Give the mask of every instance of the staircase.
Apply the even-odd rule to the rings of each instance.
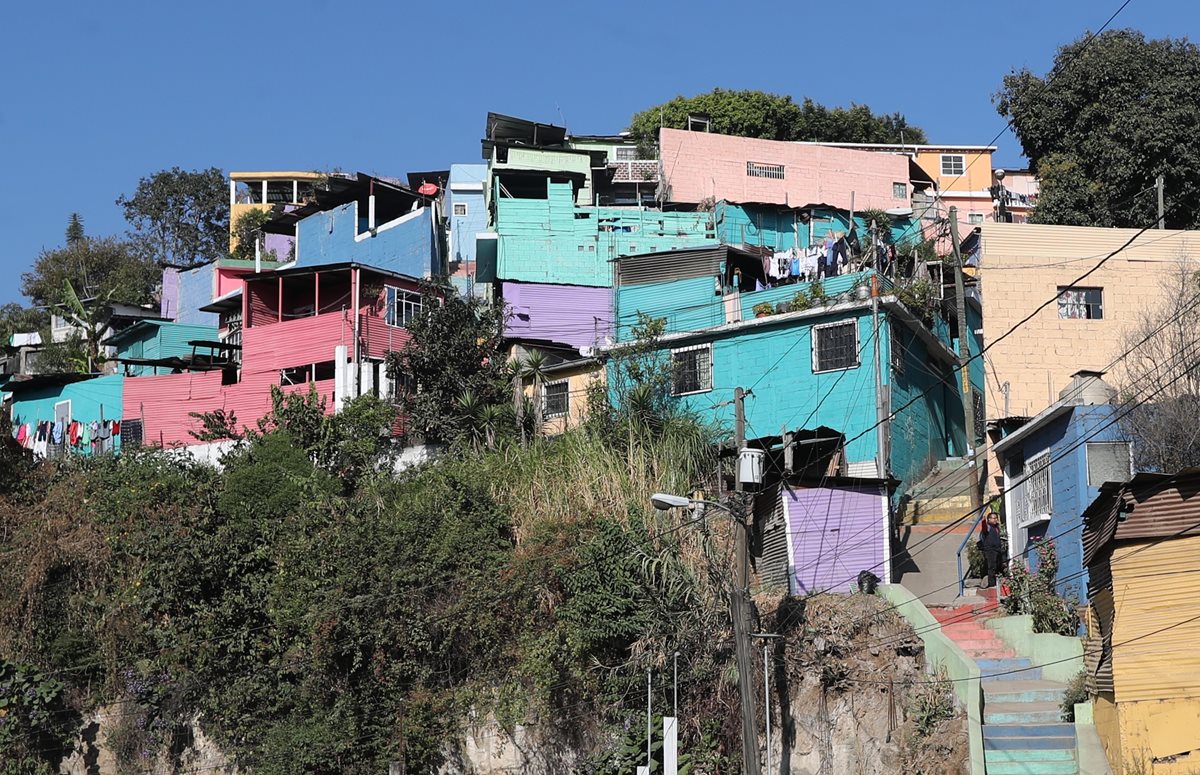
[[[894,578],[931,606],[952,604],[958,594],[957,585],[958,577],[957,554],[959,547],[971,529],[971,520],[961,518],[972,509],[969,473],[963,458],[951,458],[939,462],[923,480],[910,489],[899,506],[897,517],[897,532],[900,552],[893,570]],[[947,527],[960,520],[959,524]]]
[[[1072,723],[1061,723],[1059,703],[1066,688],[1064,684],[1042,679],[1041,668],[1032,666],[1028,658],[1017,656],[985,623],[998,612],[996,589],[980,590],[979,600],[956,606],[929,610],[942,626],[942,631],[974,659],[980,668],[984,700],[982,732],[987,775],[1077,775],[1075,727]]]

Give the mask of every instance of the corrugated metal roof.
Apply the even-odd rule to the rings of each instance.
[[[1135,540],[1145,538],[1165,538],[1200,535],[1200,485],[1200,468],[1190,468],[1171,474],[1142,473],[1126,484],[1106,483],[1097,498],[1083,514],[1084,561],[1089,564],[1109,541]]]
[[[619,286],[712,276],[717,276],[726,257],[727,247],[715,246],[710,248],[668,251],[621,257],[617,262],[617,273]]]

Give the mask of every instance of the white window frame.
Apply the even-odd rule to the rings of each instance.
[[[569,381],[564,379],[542,384],[542,398],[543,418],[547,419],[566,416],[570,414],[570,390]],[[564,407],[562,411],[551,412],[548,403],[550,392],[550,388],[562,386],[566,389],[563,391],[564,403]]]
[[[966,163],[965,154],[941,154],[940,159],[940,164],[941,176],[958,177],[964,175],[967,167]],[[954,170],[955,164],[954,160],[957,160],[958,171]],[[950,161],[950,170],[947,170],[947,162]]]
[[[843,371],[859,368],[861,364],[858,319],[851,319],[813,326],[811,330],[811,361],[813,374]],[[819,338],[818,333],[819,331],[848,325],[852,326],[854,331],[854,361],[853,365],[842,367],[823,369],[819,368],[820,355],[818,342]]]
[[[59,407],[65,404],[66,406],[66,421],[69,422],[73,419],[72,410],[72,399],[67,399],[67,400],[55,402],[54,407],[54,421],[57,422],[59,415]]]
[[[394,286],[385,286],[385,323],[390,326],[400,328],[406,328],[410,322],[424,312],[420,294],[416,292]]]
[[[973,226],[978,225],[982,225],[984,222],[984,213],[968,213],[968,224]]]
[[[1023,495],[1024,499],[1023,512],[1020,516],[1018,528],[1028,528],[1049,520],[1053,512],[1053,478],[1050,461],[1050,449],[1026,459],[1021,475],[1024,487]],[[1031,496],[1035,477],[1045,475],[1045,508],[1039,508],[1040,504],[1035,504]],[[1034,470],[1036,465],[1039,469],[1035,475]]]
[[[786,166],[783,164],[779,164],[760,162],[746,161],[746,175],[752,177],[781,180],[786,179]]]
[[[892,195],[893,199],[908,199],[908,184],[903,182],[899,182],[893,181]]]
[[[614,148],[614,161],[622,162],[637,161],[637,146],[618,146]],[[628,157],[623,157],[622,153],[627,153]]]
[[[467,202],[454,202],[452,205],[452,217],[467,217],[469,214],[469,207]],[[461,212],[459,211],[461,207]]]
[[[675,348],[671,349],[671,396],[683,396],[711,392],[713,388],[713,356],[711,342],[697,345]],[[706,384],[702,383],[701,387],[695,390],[683,392],[675,392],[676,378],[675,374],[676,366],[675,355],[682,353],[701,350],[706,351],[708,359],[707,380]]]

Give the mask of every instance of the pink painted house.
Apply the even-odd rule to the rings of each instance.
[[[235,414],[239,426],[253,427],[271,408],[271,386],[279,386],[286,392],[307,391],[311,382],[325,399],[326,411],[332,413],[348,399],[367,393],[384,396],[394,394],[383,364],[386,353],[400,348],[410,337],[405,324],[421,311],[421,299],[417,279],[353,263],[343,263],[245,275],[240,278],[242,293],[226,303],[239,305],[243,325],[240,344],[213,343],[214,357],[200,361],[195,369],[164,375],[126,378],[124,385],[124,418],[140,422],[144,443],[183,447],[203,443],[190,434],[201,430],[201,422],[190,414],[221,410]]]
[[[887,154],[822,145],[758,139],[664,128],[660,132],[660,152],[668,201],[694,204],[707,200],[781,205],[798,208],[821,204],[850,211],[852,192],[855,211],[911,207],[909,158],[901,154]]]

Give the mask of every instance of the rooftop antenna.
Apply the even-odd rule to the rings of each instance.
[[[567,127],[564,115],[560,107],[557,102],[555,106],[560,118],[560,122],[565,131]]]

